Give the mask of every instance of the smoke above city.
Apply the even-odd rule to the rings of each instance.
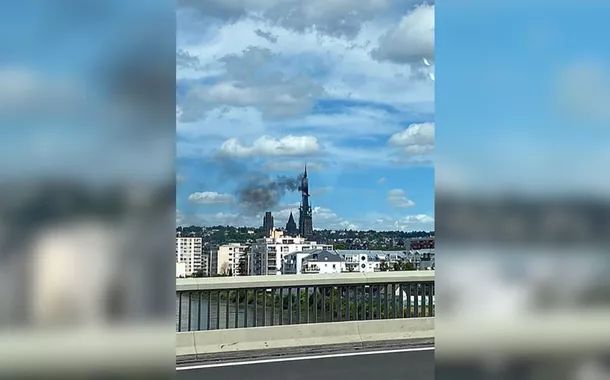
[[[236,195],[239,203],[244,213],[255,214],[270,210],[279,204],[284,195],[288,192],[298,191],[302,178],[302,174],[294,177],[280,176],[273,178],[263,174],[251,175],[246,182],[239,187]]]

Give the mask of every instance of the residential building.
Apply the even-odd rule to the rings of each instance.
[[[202,263],[202,237],[194,237],[190,236],[188,237],[176,236],[176,263],[184,263],[184,272],[185,276],[191,276],[198,271],[204,269]]]
[[[431,252],[427,252],[421,255],[421,258],[419,266],[417,269],[424,270],[434,270],[435,268],[435,256],[433,251]]]
[[[282,273],[282,265],[284,256],[294,252],[306,251],[312,249],[333,250],[332,245],[319,245],[314,241],[309,241],[303,237],[292,237],[284,236],[282,231],[272,230],[271,237],[258,239],[252,244],[249,262],[249,273],[252,275],[273,275]]]
[[[429,249],[422,251],[409,251],[407,254],[407,260],[412,263],[417,270],[431,270],[435,268],[435,253],[433,249]]]
[[[201,265],[200,269],[202,277],[206,277],[210,276],[210,256],[209,251],[205,250],[202,250],[201,259]]]
[[[435,236],[428,237],[424,237],[405,239],[405,247],[407,251],[431,251],[435,249]]]
[[[216,265],[215,275],[230,276],[242,275],[242,271],[240,267],[240,263],[247,259],[248,245],[240,243],[229,243],[218,247],[214,253]]]
[[[337,250],[337,252],[344,260],[346,272],[375,272],[380,270],[381,256],[383,257],[384,251],[356,250]]]
[[[186,277],[186,263],[181,262],[177,262],[176,265],[176,278],[182,278]]]
[[[397,251],[367,250],[337,250],[337,252],[345,261],[345,267],[347,272],[375,272],[383,270],[382,263],[392,268],[395,263],[400,262],[411,262],[415,269],[427,269],[427,265],[433,264],[433,253],[428,253],[424,254],[427,260],[432,256],[432,261],[427,261],[425,265],[421,265],[423,255],[418,252],[414,251],[409,252]]]
[[[345,271],[344,259],[335,251],[329,250],[315,249],[299,252],[294,252],[284,256],[282,271],[283,274],[323,274],[340,273]]]
[[[218,249],[218,245],[209,245],[206,249],[204,253],[204,256],[208,256],[207,257],[209,261],[208,268],[208,274],[207,276],[217,275],[219,266],[218,263],[218,257],[217,253]]]

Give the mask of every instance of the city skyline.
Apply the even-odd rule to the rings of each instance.
[[[367,1],[354,4],[331,1],[325,3],[326,12],[313,12],[301,2],[282,6],[269,2],[256,9],[226,7],[221,3],[198,9],[180,7],[177,12],[177,225],[226,225],[259,227],[266,211],[272,211],[277,226],[284,227],[291,212],[298,220],[300,193],[292,189],[276,196],[264,207],[245,207],[240,192],[249,180],[267,184],[280,176],[295,179],[307,163],[314,229],[434,230],[434,175],[432,155],[434,138],[434,4],[418,2],[383,2]],[[356,12],[345,12],[345,6]]]

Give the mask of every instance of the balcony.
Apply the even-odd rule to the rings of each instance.
[[[302,273],[313,274],[319,273],[320,272],[320,268],[319,267],[315,265],[310,265],[312,266],[304,266],[302,269]]]

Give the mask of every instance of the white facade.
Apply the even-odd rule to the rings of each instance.
[[[186,265],[185,263],[177,262],[176,265],[176,278],[182,278],[186,277]]]
[[[235,276],[242,275],[239,264],[241,260],[247,260],[246,254],[249,247],[248,245],[240,243],[230,243],[218,247],[216,254],[217,269],[216,274],[219,275],[230,275]]]
[[[302,264],[304,258],[310,255],[311,251],[301,251],[293,252],[287,255],[284,255],[282,259],[283,261],[281,270],[282,274],[298,274],[302,273]]]
[[[282,264],[285,256],[291,253],[313,249],[318,249],[331,250],[334,248],[330,245],[319,245],[314,241],[308,241],[302,237],[289,237],[285,236],[279,231],[273,231],[272,237],[259,239],[252,245],[249,263],[249,270],[251,275],[278,275],[282,273]]]
[[[337,274],[345,271],[345,264],[337,254],[321,254],[318,258],[317,254],[312,254],[303,259],[302,264],[301,274]]]
[[[185,276],[190,276],[199,270],[202,269],[206,270],[202,262],[202,237],[176,237],[176,263],[183,263],[185,267],[184,270]]]
[[[283,274],[329,274],[345,272],[345,264],[342,257],[335,252],[337,251],[316,249],[300,252],[294,252],[284,256],[282,271]]]
[[[362,273],[375,272],[380,270],[380,261],[373,256],[368,253],[364,251],[357,251],[351,252],[347,250],[339,251],[340,256],[344,259],[346,272],[360,272]]]

